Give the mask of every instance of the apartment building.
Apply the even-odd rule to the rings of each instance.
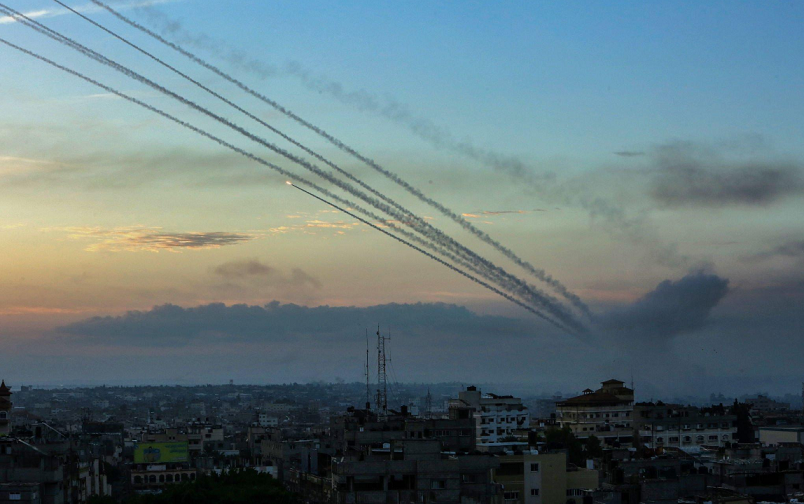
[[[562,400],[556,404],[556,422],[562,428],[569,427],[577,438],[584,439],[595,435],[607,446],[630,446],[633,441],[633,425],[634,391],[624,386],[624,382],[614,379],[602,382],[602,387],[595,391],[588,389],[584,390],[580,396]]]
[[[650,448],[679,448],[686,451],[695,450],[702,446],[713,446],[722,447],[737,440],[737,419],[735,415],[730,415],[723,406],[703,408],[658,403],[639,403],[634,408],[634,426],[640,437],[643,446]]]
[[[461,391],[458,398],[450,400],[449,406],[450,418],[463,418],[468,412],[475,421],[476,440],[478,449],[513,440],[516,430],[528,428],[530,421],[530,414],[521,399],[508,395],[484,394],[474,386],[469,386],[465,391]]]
[[[541,453],[533,450],[521,453],[499,456],[500,466],[492,472],[494,482],[502,485],[503,500],[505,504],[554,504],[581,503],[584,495],[591,494],[598,486],[599,475],[597,470],[580,468],[568,464],[565,452]]]

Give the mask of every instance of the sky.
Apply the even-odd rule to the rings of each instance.
[[[115,95],[2,44],[0,52],[0,375],[12,384],[274,382],[362,379],[366,328],[391,330],[399,380],[525,383],[540,391],[579,391],[608,378],[635,379],[637,394],[799,392],[804,296],[803,176],[804,68],[799,64],[804,6],[796,2],[617,2],[601,5],[590,2],[332,2],[185,0],[130,0],[111,3],[119,12],[208,61],[391,171],[558,281],[588,306],[590,316],[568,309],[587,329],[581,333],[557,327],[345,214],[285,185],[287,177]],[[369,184],[497,266],[569,302],[493,247],[325,139],[89,2],[72,0],[65,3],[159,57]],[[0,37],[193,124],[292,173],[304,175],[303,168],[161,92],[94,61],[10,19],[0,17]],[[6,4],[299,156],[301,150],[52,1],[8,0]],[[342,197],[342,190],[325,179],[318,186]]]

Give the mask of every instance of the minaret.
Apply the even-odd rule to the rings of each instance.
[[[0,437],[8,436],[11,432],[11,416],[12,404],[10,397],[12,394],[9,387],[8,388],[3,380],[0,384]]]

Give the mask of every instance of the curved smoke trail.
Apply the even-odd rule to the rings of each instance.
[[[359,198],[379,210],[403,222],[405,217],[389,207],[350,185],[333,177],[327,173],[299,158],[201,106],[165,88],[130,69],[113,61],[73,40],[41,24],[10,8],[0,4],[0,6],[19,18],[25,25],[49,37],[74,49],[92,59],[108,66],[212,118],[254,141],[286,157],[347,192]],[[487,268],[494,272],[486,277],[491,280],[504,282],[506,288],[528,298],[535,304],[542,307],[564,323],[581,332],[585,332],[585,328],[555,299],[522,281],[499,267],[477,255],[427,223],[423,223],[425,230],[410,226],[431,240],[444,246],[459,254],[464,254],[482,268]],[[361,208],[361,212],[379,220],[384,219]],[[345,203],[359,208],[353,203],[337,198]]]
[[[235,85],[298,123],[314,132],[340,149],[356,158],[437,210],[486,243],[490,245],[535,277],[548,284],[569,301],[578,309],[591,319],[593,315],[587,305],[574,293],[544,270],[537,268],[497,241],[455,212],[429,197],[394,173],[384,168],[373,160],[361,154],[327,132],[300,117],[273,100],[252,89],[220,69],[129,18],[99,0],[90,0],[95,4],[105,9],[122,21],[143,32]]]

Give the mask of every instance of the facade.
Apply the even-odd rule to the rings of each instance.
[[[67,490],[65,486],[65,473],[64,466],[57,454],[50,454],[27,442],[10,438],[6,440],[0,440],[0,484],[7,484],[8,493],[15,495],[9,500],[16,500],[16,495],[25,496],[29,502],[40,502],[44,504],[61,504],[66,502]],[[28,490],[22,492],[23,487]]]
[[[630,446],[633,440],[633,425],[634,391],[624,386],[624,382],[617,380],[609,380],[602,383],[602,387],[596,391],[589,389],[583,391],[582,395],[560,401],[556,405],[556,422],[561,428],[569,427],[577,438],[584,439],[594,435],[600,439],[604,445],[615,446]]]
[[[804,444],[804,426],[770,426],[759,428],[759,440],[763,445],[774,446],[784,443],[793,443]]]
[[[0,384],[0,437],[7,436],[10,434],[12,425],[11,414],[13,404],[12,403],[10,397],[12,394],[9,387],[8,388],[3,380]]]
[[[486,447],[509,441],[515,441],[514,436],[516,430],[529,428],[530,416],[521,399],[510,396],[502,396],[489,393],[483,394],[475,386],[469,386],[466,391],[461,391],[458,398],[449,402],[450,418],[461,418],[470,413],[475,422],[476,438],[478,448]]]
[[[790,404],[776,401],[766,396],[760,394],[754,397],[749,397],[744,400],[744,402],[751,404],[751,412],[754,413],[782,412],[790,410]]]
[[[641,403],[634,406],[634,427],[638,431],[641,442],[646,448],[679,448],[687,451],[703,446],[714,446],[721,447],[736,441],[737,431],[737,416],[728,414],[724,408],[716,406],[708,408],[662,404]]]
[[[333,502],[340,504],[384,504],[388,502],[431,502],[458,503],[466,502],[489,503],[497,502],[500,488],[491,481],[491,471],[500,463],[496,457],[488,455],[473,455],[455,456],[442,453],[441,443],[437,440],[420,439],[409,439],[393,443],[389,449],[355,452],[333,459],[332,468]]]
[[[566,504],[572,501],[580,503],[583,497],[598,488],[598,471],[591,469],[581,469],[568,466],[565,452],[547,453],[540,453],[533,451],[520,454],[500,456],[500,467],[493,471],[493,480],[502,486],[504,504]]]

